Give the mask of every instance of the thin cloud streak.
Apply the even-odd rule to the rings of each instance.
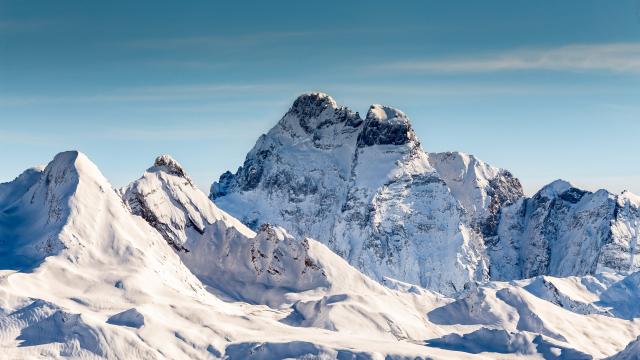
[[[0,108],[20,107],[44,104],[124,103],[132,103],[139,102],[152,103],[172,101],[190,101],[206,99],[209,106],[215,106],[216,96],[242,96],[241,100],[236,102],[226,99],[224,103],[256,102],[247,98],[248,94],[261,94],[288,93],[291,97],[307,91],[325,91],[331,94],[335,91],[358,95],[368,94],[379,95],[389,94],[394,95],[400,94],[418,96],[500,95],[521,95],[559,93],[563,94],[572,93],[581,93],[598,94],[621,89],[608,86],[593,88],[575,85],[539,85],[489,84],[474,82],[452,84],[442,83],[432,83],[424,85],[409,85],[403,86],[397,85],[329,83],[311,88],[306,88],[301,84],[292,83],[272,84],[194,84],[151,86],[116,89],[104,93],[83,95],[37,96],[0,96]]]
[[[368,27],[354,27],[352,28],[344,28],[339,30],[333,29],[322,29],[294,31],[266,31],[218,35],[187,36],[170,38],[151,38],[131,40],[122,44],[126,47],[133,49],[146,50],[150,49],[157,50],[169,50],[189,48],[201,48],[230,47],[235,48],[249,46],[253,46],[258,44],[300,40],[308,41],[317,38],[324,38],[331,36],[342,38],[346,35],[369,34],[383,33],[387,34],[413,30],[413,28],[408,28],[396,27],[393,29],[379,29]]]
[[[253,119],[249,120],[236,120],[236,126],[185,126],[130,128],[106,128],[94,137],[107,140],[128,141],[163,142],[200,141],[209,140],[250,139],[255,137],[254,133],[238,131],[237,127],[261,128],[270,121],[266,120],[260,120]]]
[[[125,44],[128,47],[136,49],[173,49],[195,47],[201,48],[206,47],[233,46],[242,46],[251,45],[268,42],[297,39],[301,39],[319,34],[319,32],[311,31],[281,32],[276,31],[268,32],[263,32],[220,36],[216,35],[206,36],[201,36],[181,37],[165,39],[146,39],[130,41]]]
[[[409,85],[405,86],[393,85],[342,85],[336,84],[329,88],[356,94],[389,95],[398,94],[420,96],[449,96],[472,95],[523,95],[556,93],[563,94],[571,93],[590,94],[611,90],[619,90],[616,88],[605,87],[595,88],[586,88],[583,86],[559,84],[536,85],[524,84],[488,84],[481,82],[467,82],[451,84],[433,83],[425,85]]]
[[[23,20],[19,21],[9,20],[0,20],[0,35],[2,32],[17,31],[26,31],[37,30],[55,24],[51,21],[39,20]]]
[[[608,43],[610,44],[569,45],[555,48],[539,49],[520,49],[507,51],[491,55],[483,56],[434,60],[403,61],[373,66],[373,69],[406,72],[418,72],[433,73],[437,72],[454,73],[475,73],[509,71],[538,70],[565,71],[598,71],[640,74],[640,43]]]
[[[93,103],[130,102],[158,102],[182,100],[191,100],[211,97],[215,95],[238,95],[262,93],[268,93],[279,90],[285,90],[291,87],[287,84],[196,84],[192,85],[180,85],[150,86],[120,89],[100,94],[86,95],[40,96],[0,96],[0,107],[12,107],[29,106],[39,104]]]

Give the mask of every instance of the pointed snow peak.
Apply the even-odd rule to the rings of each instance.
[[[561,193],[573,187],[573,185],[569,182],[565,180],[559,179],[558,179],[543,187],[543,190],[547,190],[552,191],[557,193]]]
[[[571,199],[567,198],[572,202],[576,202],[587,192],[573,186],[570,182],[560,179],[558,179],[543,187],[534,197],[544,197],[549,198],[562,197],[563,194],[570,192],[569,190],[573,190],[570,195],[571,195]]]
[[[48,174],[54,172],[63,171],[70,168],[76,168],[76,161],[80,155],[80,152],[76,151],[65,151],[57,154],[51,162],[45,168],[44,172]]]
[[[83,153],[79,151],[75,150],[62,152],[57,154],[54,158],[45,168],[45,172],[55,169],[73,168],[79,171],[86,172],[91,172],[98,171],[97,166]]]
[[[151,171],[163,171],[167,173],[189,179],[188,175],[186,173],[181,165],[174,159],[169,155],[165,154],[159,156],[155,159],[153,167],[148,170]]]
[[[358,139],[358,146],[363,147],[377,145],[403,145],[417,139],[408,118],[402,111],[390,107],[376,104],[370,107],[367,114],[364,127]]]
[[[97,167],[84,153],[74,150],[59,153],[54,158],[45,168],[43,172],[43,176],[47,185],[54,185],[72,182],[76,182],[81,178],[93,179],[97,183],[109,183]]]

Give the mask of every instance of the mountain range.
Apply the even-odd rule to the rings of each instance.
[[[382,359],[590,359],[594,358],[635,359],[640,358],[640,311],[637,306],[640,295],[637,249],[640,198],[628,192],[617,195],[601,190],[591,194],[560,180],[546,186],[532,197],[526,197],[516,176],[464,153],[426,153],[404,112],[386,106],[372,105],[364,118],[321,93],[302,94],[273,129],[261,137],[235,174],[228,172],[212,185],[209,196],[198,189],[182,166],[169,155],[159,156],[140,178],[116,190],[89,159],[77,150],[60,153],[46,166],[28,169],[11,182],[0,184],[0,355],[9,359],[41,358],[110,359]]]
[[[525,197],[519,180],[506,170],[496,168],[470,155],[458,152],[429,153],[424,150],[406,115],[400,111],[386,106],[372,105],[364,118],[347,108],[338,106],[330,96],[322,93],[309,93],[299,97],[277,125],[259,139],[235,174],[226,172],[211,187],[210,197],[219,207],[254,228],[265,222],[281,225],[297,236],[309,236],[322,242],[366,274],[379,281],[388,277],[418,285],[449,295],[459,292],[469,281],[514,280],[543,275],[566,276],[595,274],[604,270],[632,272],[639,265],[635,243],[635,226],[640,221],[639,198],[627,192],[618,196],[602,190],[592,194],[560,180],[548,185],[530,198]]]

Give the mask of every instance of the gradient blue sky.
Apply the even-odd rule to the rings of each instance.
[[[326,1],[223,2],[108,1],[0,1],[0,181],[9,181],[29,166],[48,162],[59,150],[78,149],[86,153],[118,187],[140,176],[158,154],[168,153],[180,160],[203,190],[226,169],[236,170],[258,137],[276,123],[299,93],[321,90],[363,114],[371,103],[384,103],[404,110],[410,117],[426,151],[460,150],[471,153],[496,166],[507,168],[520,178],[529,193],[559,177],[590,189],[605,187],[617,192],[627,188],[640,194],[640,1],[397,1],[338,2]]]

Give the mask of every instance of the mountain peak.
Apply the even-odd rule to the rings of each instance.
[[[300,95],[293,103],[291,107],[279,123],[279,128],[284,129],[301,137],[306,137],[310,134],[314,134],[319,130],[339,124],[344,124],[354,128],[358,127],[362,122],[362,120],[357,112],[354,112],[347,108],[338,106],[335,100],[330,96],[324,93],[315,92]]]
[[[410,122],[407,116],[401,111],[392,107],[374,104],[369,109],[364,122],[364,127],[358,139],[358,146],[363,147],[377,145],[403,145],[408,143],[417,139]]]
[[[571,183],[565,180],[559,179],[548,184],[541,189],[537,194],[543,195],[547,197],[554,197],[561,194],[574,187]]]
[[[50,172],[54,169],[63,169],[71,167],[74,168],[81,166],[86,163],[92,163],[83,153],[75,150],[69,150],[71,151],[66,151],[56,154],[51,162],[46,166],[45,170]]]
[[[372,104],[369,109],[366,116],[366,120],[389,121],[397,121],[409,123],[409,120],[405,113],[397,109],[389,106],[377,104]]]
[[[326,93],[316,92],[301,94],[294,102],[290,108],[289,113],[293,113],[302,117],[318,117],[321,113],[327,109],[337,109],[338,107],[336,101]]]
[[[177,161],[168,154],[164,154],[159,156],[155,159],[153,167],[149,170],[155,169],[167,172],[167,173],[189,179],[189,178],[181,164],[177,162]]]
[[[139,215],[160,233],[167,243],[180,252],[188,252],[192,244],[187,244],[187,240],[192,236],[199,238],[203,236],[207,226],[216,223],[223,224],[227,228],[234,228],[249,237],[256,235],[238,221],[232,218],[222,211],[203,193],[194,185],[181,165],[169,155],[161,155],[156,158],[153,166],[146,171],[141,178],[133,182],[120,191],[122,198],[134,215]]]
[[[50,187],[52,186],[56,187],[63,184],[77,184],[81,177],[95,180],[96,183],[103,184],[109,183],[97,167],[84,153],[75,150],[58,153],[50,163],[44,168],[43,175],[46,185]]]

